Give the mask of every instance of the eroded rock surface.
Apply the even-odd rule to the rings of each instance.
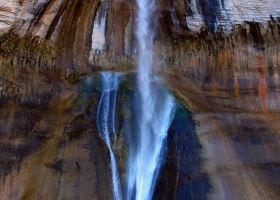
[[[0,0],[0,169],[0,199],[111,199],[112,189],[108,150],[96,130],[96,126],[89,114],[94,112],[97,97],[91,97],[91,107],[84,107],[84,94],[79,91],[77,84],[83,74],[101,70],[134,71],[137,54],[134,32],[137,8],[134,1],[84,0]],[[159,185],[157,199],[186,199],[179,194],[187,195],[191,200],[200,197],[214,199],[278,199],[280,194],[279,168],[280,164],[279,149],[280,71],[280,6],[278,0],[248,1],[243,0],[221,1],[211,0],[157,1],[158,8],[154,14],[158,19],[155,25],[157,31],[154,49],[154,70],[166,77],[167,83],[192,111],[191,117],[194,121],[193,134],[184,137],[197,140],[198,149],[193,146],[186,148],[195,154],[184,157],[184,145],[177,136],[171,137],[169,146],[176,146],[168,156]],[[196,186],[206,177],[210,184],[200,188]],[[121,143],[118,151],[125,153]],[[188,162],[198,168],[194,169],[188,166]],[[172,187],[168,187],[168,179],[172,183]],[[188,171],[178,170],[181,166]]]

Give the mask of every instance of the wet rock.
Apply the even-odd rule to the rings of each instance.
[[[87,121],[81,116],[81,117],[76,118],[76,119],[66,126],[64,131],[67,136],[70,139],[68,140],[73,140],[78,138],[82,136],[82,134],[85,134],[87,130],[91,129],[92,127],[91,123]]]
[[[279,193],[279,115],[279,102],[280,37],[279,4],[278,0],[248,1],[237,0],[229,1],[205,0],[176,0],[157,2],[158,7],[153,15],[157,17],[155,26],[157,30],[154,49],[154,63],[155,71],[165,76],[168,84],[192,111],[193,127],[187,132],[175,135],[173,125],[167,145],[171,147],[161,176],[155,197],[161,199],[199,198],[256,199],[279,199]],[[23,0],[1,0],[0,5],[0,156],[1,199],[110,199],[112,192],[110,162],[108,149],[97,131],[95,121],[97,94],[78,97],[77,84],[82,76],[88,72],[105,70],[133,71],[136,65],[137,59],[137,51],[134,33],[137,9],[134,1],[54,0],[27,1]],[[125,147],[124,133],[121,129],[116,148],[121,174],[125,171],[126,163],[124,158],[127,154]],[[131,92],[133,84],[121,85],[123,90],[127,89]],[[120,113],[121,120],[130,113]],[[181,142],[188,139],[187,144]],[[119,128],[124,129],[122,123]]]

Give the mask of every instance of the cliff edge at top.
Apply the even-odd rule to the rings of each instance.
[[[90,67],[95,69],[99,67],[120,69],[133,67],[136,53],[134,30],[135,26],[136,6],[134,1],[126,0],[122,1],[106,0],[28,0],[1,0],[0,5],[0,33],[6,35],[14,34],[21,38],[28,38],[37,44],[46,43],[55,49],[60,49],[57,53],[55,65],[63,66],[62,69],[73,68],[83,71],[88,71]],[[280,2],[276,0],[252,1],[235,0],[231,1],[227,0],[190,0],[186,1],[175,0],[173,1],[159,1],[154,14],[157,19],[156,27],[158,31],[156,39],[156,51],[158,55],[164,54],[170,57],[176,57],[177,51],[183,51],[187,54],[201,51],[206,52],[212,49],[223,47],[227,49],[238,46],[251,45],[262,49],[266,44],[279,44],[279,32]],[[168,65],[178,65],[165,59]]]

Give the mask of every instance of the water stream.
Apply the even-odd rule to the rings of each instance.
[[[137,90],[136,94],[139,98],[137,108],[139,106],[135,123],[138,129],[133,131],[130,135],[135,135],[134,140],[129,142],[127,163],[126,200],[148,200],[152,199],[158,174],[164,157],[165,152],[163,147],[167,136],[168,129],[174,116],[174,112],[175,104],[172,96],[167,91],[158,89],[152,70],[153,60],[153,39],[154,41],[153,15],[155,4],[154,0],[137,0],[138,9],[137,28],[136,34],[138,43],[138,57]],[[122,190],[120,185],[120,181],[118,173],[117,164],[112,146],[111,137],[116,135],[115,121],[116,109],[116,97],[119,84],[119,77],[115,76],[111,73],[101,73],[102,92],[98,106],[97,115],[97,120],[98,128],[110,152],[114,198],[118,200],[122,199]]]
[[[138,121],[138,126],[139,130],[137,130],[138,140],[137,139],[135,150],[130,154],[128,168],[128,184],[127,199],[146,200],[152,199],[153,192],[158,174],[161,164],[163,153],[162,148],[167,135],[168,129],[173,118],[174,104],[172,96],[168,93],[161,93],[161,95],[155,90],[152,70],[153,60],[153,48],[154,32],[153,24],[155,4],[155,0],[137,0],[138,12],[136,33],[138,44],[138,72],[137,76],[140,101],[140,107]]]
[[[153,106],[148,111],[151,117],[149,122],[145,122],[147,132],[143,132],[143,118],[140,94],[137,82],[137,74],[132,73],[122,74],[114,72],[103,72],[85,77],[79,86],[80,90],[80,98],[77,102],[77,109],[82,110],[88,110],[85,118],[96,121],[98,132],[94,133],[100,136],[94,137],[89,142],[89,148],[94,162],[98,162],[100,177],[105,178],[104,173],[111,172],[109,176],[112,187],[110,191],[110,184],[99,184],[100,190],[105,191],[109,193],[99,198],[104,199],[126,200],[144,199],[185,199],[186,197],[190,199],[206,199],[207,194],[210,190],[207,174],[201,173],[201,165],[202,161],[199,156],[201,151],[201,146],[194,131],[194,123],[192,115],[181,101],[172,95],[166,86],[159,77],[151,76],[151,85]],[[101,155],[105,156],[108,152],[109,159],[100,158],[100,161],[95,159]],[[102,148],[102,152],[96,150]],[[104,140],[103,144],[100,139]]]
[[[114,196],[115,200],[122,200],[122,195],[119,176],[116,159],[114,154],[111,139],[113,135],[114,140],[116,137],[116,103],[117,95],[119,84],[119,75],[112,73],[101,73],[101,95],[97,109],[97,125],[99,132],[103,138],[109,150],[110,154],[111,165],[112,175],[112,181]]]

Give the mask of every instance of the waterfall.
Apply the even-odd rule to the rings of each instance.
[[[138,114],[139,121],[138,122],[138,138],[136,143],[136,147],[133,147],[134,150],[129,153],[127,188],[127,199],[146,200],[152,199],[153,192],[160,167],[162,159],[164,142],[166,138],[168,129],[173,118],[174,104],[172,96],[167,92],[159,92],[155,87],[152,70],[153,58],[153,42],[154,38],[153,21],[152,22],[155,5],[154,0],[137,0],[138,9],[137,28],[136,37],[137,35],[138,47],[138,89],[140,97],[140,112]]]
[[[112,181],[114,196],[114,200],[122,200],[122,195],[119,176],[117,165],[114,153],[112,148],[111,135],[115,140],[116,136],[116,129],[115,125],[116,119],[116,105],[117,95],[119,84],[119,80],[120,78],[118,74],[114,73],[110,73],[101,73],[101,85],[102,93],[99,102],[97,110],[97,122],[98,130],[105,142],[109,150],[111,163],[112,177]]]

